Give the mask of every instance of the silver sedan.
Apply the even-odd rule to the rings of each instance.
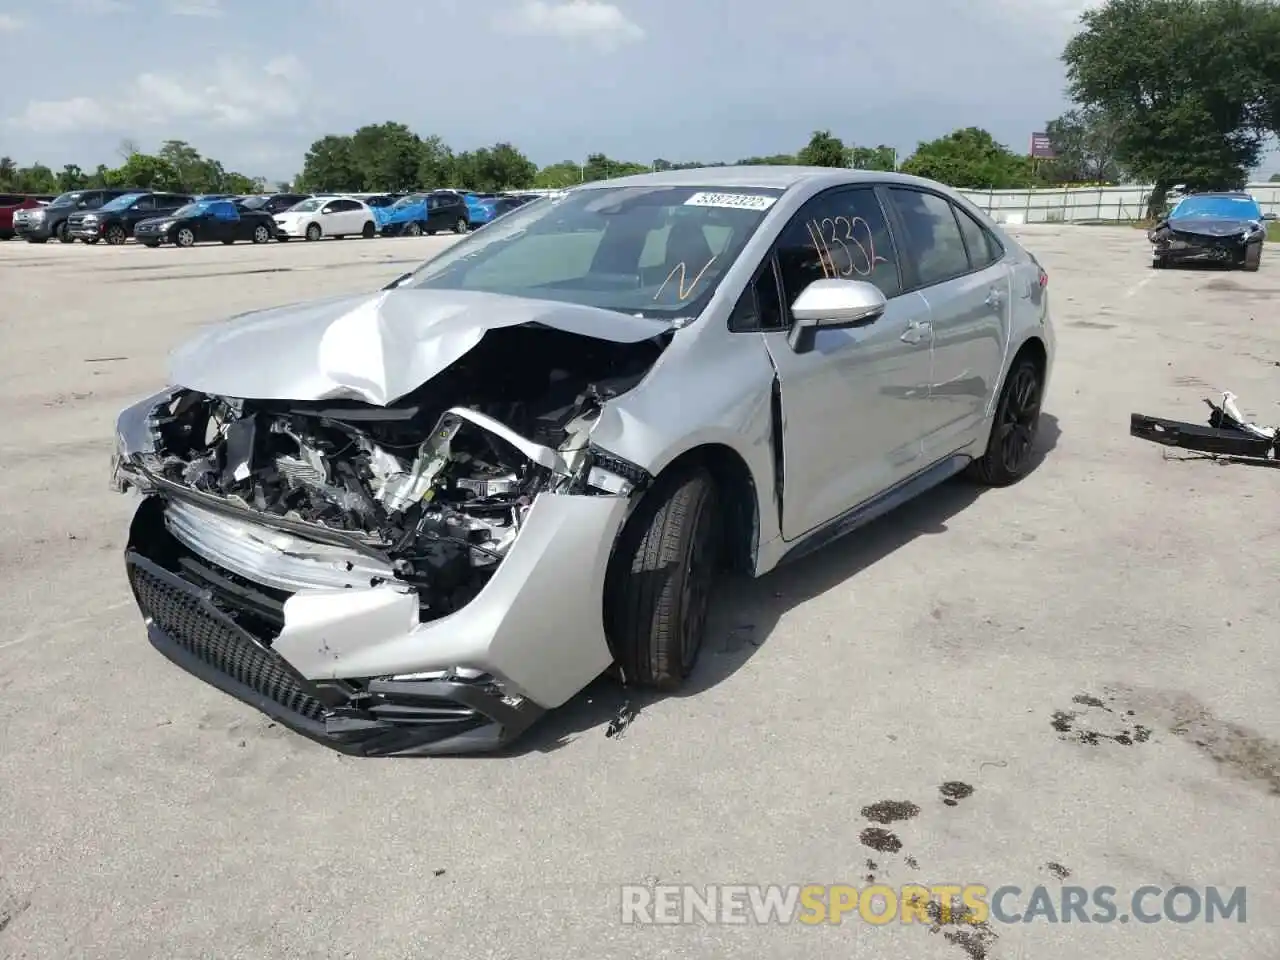
[[[345,752],[372,755],[462,752],[502,747],[614,665],[626,683],[674,689],[696,668],[714,576],[728,566],[760,576],[963,472],[988,485],[1006,486],[1027,474],[1054,352],[1045,274],[1036,259],[964,198],[939,184],[902,175],[802,167],[747,167],[675,171],[589,184],[511,211],[380,291],[258,312],[209,329],[172,356],[170,387],[120,414],[113,473],[117,488],[141,492],[125,560],[151,643],[177,664],[301,733]]]

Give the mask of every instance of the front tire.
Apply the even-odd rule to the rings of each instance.
[[[60,242],[64,244],[69,244],[74,242],[74,238],[69,235],[69,229],[68,224],[64,221],[54,231],[55,235]]]
[[[1247,245],[1245,252],[1242,267],[1245,271],[1256,272],[1259,270],[1263,244],[1260,241]]]
[[[467,220],[463,218],[459,218],[455,223],[453,227],[453,232],[456,234],[462,235],[467,233],[469,229],[469,224]]]
[[[1151,265],[1153,269],[1165,269],[1168,264],[1166,259],[1160,255],[1153,258]]]
[[[306,228],[305,235],[305,239],[309,241],[317,241],[321,238],[322,230],[318,224],[312,223]]]
[[[253,230],[252,242],[255,244],[265,244],[269,242],[271,238],[271,234],[269,230],[266,226],[260,225]]]
[[[423,233],[421,225],[416,222],[412,222],[405,227],[403,232],[406,237],[418,237]]]
[[[121,226],[117,224],[109,226],[105,235],[106,242],[110,245],[122,245],[128,240],[128,232]]]
[[[1039,365],[1031,357],[1023,356],[1015,360],[1000,396],[987,448],[983,456],[969,465],[966,472],[970,478],[987,485],[997,487],[1008,486],[1023,478],[1032,469],[1032,456],[1039,424],[1042,398],[1042,377]]]
[[[691,674],[701,651],[710,601],[723,543],[723,517],[713,476],[703,468],[693,468],[664,477],[644,498],[620,538],[607,575],[605,621],[611,646],[628,682],[663,690],[675,690]]]
[[[175,238],[176,245],[183,248],[189,248],[195,244],[195,234],[190,228],[184,227],[177,231]]]

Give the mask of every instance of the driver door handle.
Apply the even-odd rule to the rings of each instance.
[[[918,344],[932,336],[932,325],[930,321],[912,321],[900,338],[900,341],[911,344]]]

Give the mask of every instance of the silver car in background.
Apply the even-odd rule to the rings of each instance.
[[[503,747],[614,664],[628,683],[672,690],[696,668],[714,576],[726,567],[762,576],[963,471],[990,485],[1005,486],[1027,474],[1055,348],[1044,272],[1035,258],[964,198],[939,184],[902,175],[802,167],[745,167],[672,171],[585,185],[510,213],[377,292],[261,311],[210,328],[173,354],[170,388],[123,411],[117,425],[114,483],[142,492],[125,553],[130,582],[153,644],[182,667],[303,734],[345,752],[370,755],[465,752]]]

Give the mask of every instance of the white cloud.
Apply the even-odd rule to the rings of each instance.
[[[122,91],[105,94],[100,98],[83,96],[55,101],[31,101],[20,115],[11,119],[10,123],[38,133],[62,133],[80,131],[116,132],[133,135],[147,128],[169,128],[182,123],[216,127],[245,129],[274,123],[297,116],[303,110],[309,85],[305,68],[297,57],[283,55],[260,67],[251,67],[235,61],[220,61],[210,77],[202,78],[171,74],[147,73],[139,75]]]
[[[615,5],[594,0],[567,0],[561,3],[551,3],[544,0],[526,0],[513,14],[495,21],[495,26],[507,32],[531,36],[556,37],[568,40],[588,42],[603,50],[610,50],[627,43],[639,41],[645,37],[645,31],[630,19]]]
[[[10,14],[0,13],[0,33],[17,32],[25,28],[26,25],[24,20]]]
[[[212,18],[222,17],[224,13],[220,5],[220,0],[168,0],[168,10],[172,15]]]

